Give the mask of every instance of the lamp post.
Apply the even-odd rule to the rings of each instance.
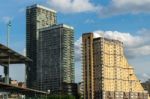
[[[46,99],[47,99],[47,95],[49,95],[50,94],[50,90],[47,90]]]

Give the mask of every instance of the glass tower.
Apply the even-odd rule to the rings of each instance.
[[[56,93],[63,90],[62,87],[64,82],[65,83],[74,83],[74,31],[73,27],[68,26],[64,24],[58,24],[60,25],[56,25],[49,27],[41,29],[40,28],[39,37],[39,42],[38,57],[40,57],[38,61],[38,77],[39,85],[40,89],[45,90],[52,90],[50,91]]]
[[[37,73],[38,68],[37,66],[38,60],[37,62],[38,57],[37,56],[38,50],[37,50],[39,46],[38,44],[39,40],[39,29],[51,26],[52,25],[56,24],[56,11],[50,9],[40,5],[36,4],[35,5],[29,6],[27,7],[26,12],[26,50],[27,58],[28,56],[31,60],[32,58],[32,62],[27,64],[26,69],[26,75],[27,87],[35,89],[37,89],[38,84],[37,83],[38,71]]]

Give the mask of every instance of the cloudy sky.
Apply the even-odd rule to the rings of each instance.
[[[97,36],[103,35],[108,38],[116,39],[120,40],[124,43],[125,53],[127,58],[129,62],[135,69],[135,71],[139,79],[143,81],[150,78],[150,21],[150,0],[1,0],[0,7],[0,43],[6,44],[6,24],[8,20],[12,20],[12,26],[10,38],[10,47],[15,50],[23,54],[24,54],[25,50],[25,39],[26,35],[25,24],[26,20],[25,19],[25,10],[27,6],[37,3],[48,7],[56,10],[57,12],[58,23],[64,23],[73,26],[75,29],[75,62],[76,82],[81,81],[81,74],[82,70],[81,63],[81,37],[82,33],[90,32],[94,32],[94,35]],[[12,78],[20,81],[24,81],[24,65],[12,65],[10,69],[10,74]],[[4,75],[3,74],[2,67],[0,69],[0,74]]]

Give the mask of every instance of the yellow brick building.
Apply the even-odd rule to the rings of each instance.
[[[95,38],[93,37],[93,33],[87,33],[82,35],[82,52],[83,66],[83,70],[84,90],[84,99],[148,99],[148,95],[146,90],[145,92],[144,90],[136,76],[134,72],[134,69],[129,65],[127,60],[124,54],[124,50],[123,43],[117,40],[113,40],[105,38],[99,37],[100,38]]]

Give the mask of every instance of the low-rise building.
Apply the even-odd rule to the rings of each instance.
[[[142,83],[141,83],[144,89],[148,91],[148,92],[150,96],[150,78],[149,80]]]
[[[19,87],[26,88],[26,86],[25,82],[19,82],[18,85]]]
[[[83,82],[79,82],[78,85],[78,93],[81,98],[83,98],[84,94],[84,83]]]
[[[77,83],[63,83],[62,86],[63,84],[63,89],[62,94],[67,95],[71,95],[76,97],[76,99],[79,99],[78,88]]]
[[[16,80],[11,80],[11,85],[18,86],[18,81]]]

